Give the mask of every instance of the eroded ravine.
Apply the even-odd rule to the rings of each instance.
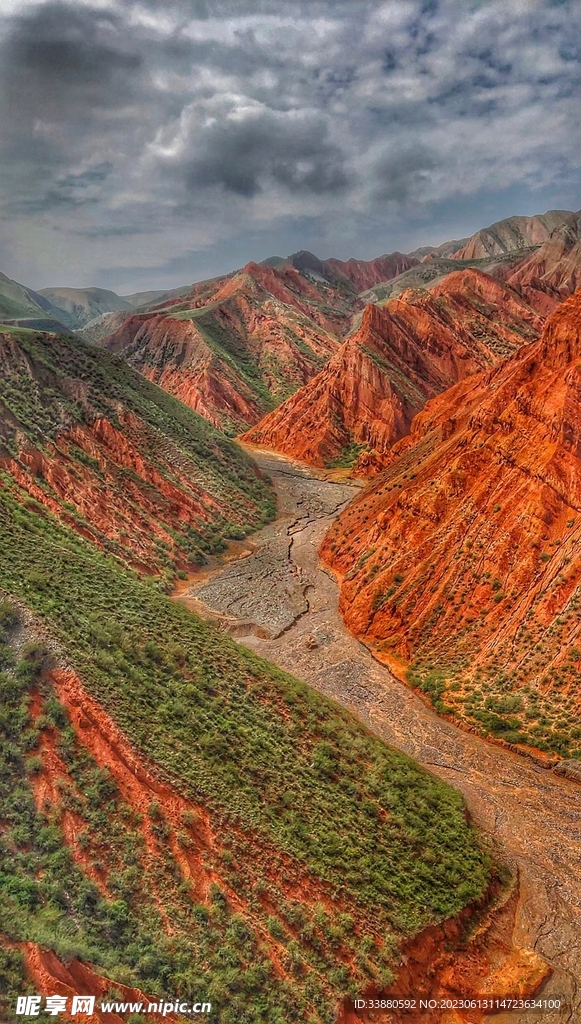
[[[182,598],[200,613],[218,619],[246,646],[353,710],[363,722],[385,741],[399,748],[461,791],[475,821],[499,846],[519,879],[519,897],[513,940],[519,946],[535,949],[554,969],[542,995],[563,997],[564,1007],[551,1021],[581,1021],[581,786],[504,749],[490,744],[440,718],[403,684],[396,680],[345,628],[338,611],[338,584],[320,564],[316,551],[332,519],[357,490],[356,484],[317,479],[286,459],[253,450],[257,463],[272,479],[278,494],[280,518],[253,537],[254,551],[245,558],[230,562],[192,586]],[[531,1024],[540,1017],[519,1011],[493,1018],[507,1024]]]

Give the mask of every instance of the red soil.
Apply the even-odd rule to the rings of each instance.
[[[26,971],[35,985],[36,993],[43,995],[59,995],[67,997],[69,1011],[71,1004],[71,997],[75,995],[96,996],[95,1012],[87,1016],[72,1015],[68,1012],[59,1015],[59,1020],[63,1019],[77,1021],[81,1019],[88,1024],[122,1024],[126,1018],[114,1013],[104,1012],[99,1009],[100,1001],[111,1002],[109,993],[112,988],[117,994],[113,1000],[119,1002],[142,1002],[147,1006],[158,1001],[157,997],[151,998],[138,989],[130,988],[97,973],[88,965],[76,959],[66,965],[60,961],[52,951],[42,949],[34,943],[25,943],[23,947]],[[176,1022],[180,1019],[175,1014],[169,1013],[165,1016],[161,1013],[152,1012],[147,1018],[153,1022],[167,1021]]]
[[[310,379],[337,348],[339,339],[347,329],[353,297],[349,299],[330,284],[315,285],[290,265],[277,269],[250,263],[239,273],[193,290],[190,299],[182,299],[166,312],[128,317],[119,329],[101,343],[120,354],[135,368],[219,427],[234,425],[241,428],[258,420],[268,406],[262,391],[253,388],[253,379],[244,373],[236,359],[249,363],[258,372],[260,380],[273,396],[284,396]],[[200,312],[192,319],[176,319],[175,305],[190,306]],[[221,352],[211,340],[225,347]]]
[[[217,881],[234,909],[252,920],[279,976],[285,975],[280,956],[282,950],[211,863],[220,847],[223,825],[216,829],[207,810],[183,797],[173,787],[162,781],[129,744],[122,732],[84,688],[72,670],[56,669],[51,672],[51,680],[61,702],[66,706],[79,743],[90,753],[101,768],[109,769],[125,802],[140,814],[148,858],[154,860],[161,855],[159,841],[153,831],[150,813],[154,802],[170,827],[167,843],[196,902],[206,902],[211,881]],[[494,912],[481,927],[481,937],[462,950],[462,936],[482,909],[473,906],[439,928],[429,928],[404,948],[396,983],[388,991],[395,995],[426,993],[429,997],[488,990],[503,985],[529,994],[549,974],[546,965],[531,952],[514,950],[511,939],[511,911]],[[151,1001],[139,991],[111,981],[77,959],[64,966],[53,953],[29,943],[25,948],[27,970],[40,994],[91,994],[100,998],[113,986],[124,1001]],[[65,836],[81,869],[87,871],[86,857],[77,842],[78,822],[75,815],[69,822],[60,802],[63,784],[71,785],[66,766],[55,752],[51,730],[44,730],[41,739],[43,766],[34,788],[39,806],[60,807]],[[259,876],[275,879],[289,898],[295,898],[312,906],[321,902],[331,911],[345,910],[326,894],[322,886],[305,876],[288,858],[270,861],[262,843],[256,853]],[[117,1016],[95,1013],[93,1023],[117,1024]],[[41,711],[41,701],[36,696],[30,709],[34,719]],[[342,1019],[346,1022],[373,1019],[347,1013]],[[178,833],[189,835],[185,848],[177,840]],[[163,895],[154,893],[158,905],[163,908]],[[445,1018],[435,1015],[433,1020],[443,1023]],[[145,864],[148,886],[152,880]],[[166,918],[166,929],[172,931]],[[272,909],[263,901],[265,910]]]
[[[387,281],[399,275],[419,263],[418,258],[404,254],[395,252],[367,261],[352,259],[342,261],[332,258],[325,261],[325,266],[337,272],[348,279],[356,288],[360,292],[366,291],[376,285]]]

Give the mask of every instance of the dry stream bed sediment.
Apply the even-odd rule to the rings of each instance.
[[[581,786],[523,757],[489,743],[437,716],[417,695],[391,675],[346,629],[338,612],[338,585],[320,563],[316,552],[332,520],[357,491],[357,484],[325,480],[284,458],[254,450],[252,454],[263,472],[270,476],[278,494],[279,518],[238,548],[235,558],[189,582],[180,595],[188,605],[204,616],[216,619],[244,645],[351,709],[379,737],[408,754],[461,792],[478,827],[492,839],[518,880],[518,896],[512,940],[518,946],[534,950],[554,969],[542,996],[562,996],[566,1004],[559,1013],[542,1018],[562,1022],[581,1022]],[[495,1016],[494,1021],[515,1024],[531,1024],[541,1017],[521,1011]]]

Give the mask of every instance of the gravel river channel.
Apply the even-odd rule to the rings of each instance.
[[[519,881],[512,940],[519,946],[535,950],[554,970],[542,993],[544,997],[561,996],[565,1004],[559,1012],[545,1016],[519,1011],[489,1018],[501,1024],[530,1024],[544,1020],[581,1023],[581,785],[461,729],[436,715],[416,694],[392,676],[346,629],[338,611],[338,585],[318,559],[317,550],[334,517],[357,492],[358,484],[316,477],[314,471],[272,454],[253,449],[251,453],[263,472],[271,478],[278,494],[279,519],[230,551],[230,556],[182,586],[179,597],[202,616],[216,620],[244,645],[351,709],[370,730],[461,791],[475,823],[491,838]]]

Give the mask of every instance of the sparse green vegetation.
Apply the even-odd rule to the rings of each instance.
[[[510,743],[533,747],[550,754],[558,754],[563,757],[581,757],[581,730],[576,729],[573,715],[574,697],[567,697],[563,715],[560,709],[563,698],[558,691],[567,678],[576,679],[575,658],[570,657],[561,671],[554,670],[542,679],[543,691],[524,685],[521,671],[500,671],[496,664],[480,667],[475,674],[469,664],[451,663],[444,668],[434,669],[432,660],[412,665],[408,672],[408,681],[428,695],[436,710],[442,712],[443,708],[469,724],[477,726],[483,734],[502,739]],[[530,662],[534,669],[535,663],[531,653]]]
[[[356,442],[352,437],[342,449],[339,455],[335,458],[325,462],[326,469],[341,468],[350,468],[355,465],[362,451],[366,450],[367,445]]]

